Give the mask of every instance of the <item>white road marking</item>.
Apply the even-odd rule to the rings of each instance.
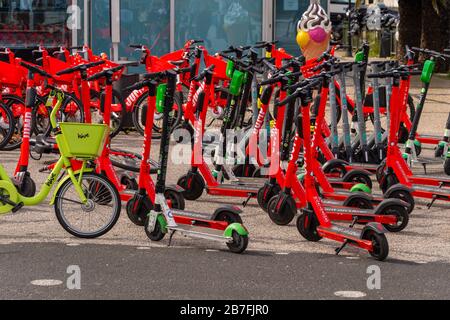
[[[77,247],[81,245],[78,243],[68,243],[67,246],[70,247]]]
[[[289,255],[289,253],[279,252],[280,253],[275,253],[275,255],[285,256]]]
[[[348,257],[345,259],[352,260],[360,260],[360,257],[355,257],[357,256],[351,257],[352,256]]]
[[[54,286],[58,286],[63,284],[63,282],[59,280],[49,279],[40,279],[42,280],[37,280],[31,281],[31,284],[35,286],[49,287]]]
[[[208,252],[219,252],[219,250],[210,249],[208,249],[204,251]]]
[[[144,247],[137,247],[137,250],[151,250],[151,247],[147,247],[143,246]]]
[[[363,298],[367,296],[368,295],[364,293],[359,291],[339,291],[334,293],[334,295],[338,297],[354,299]]]

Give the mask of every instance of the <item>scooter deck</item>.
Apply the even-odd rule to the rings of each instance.
[[[267,178],[239,178],[236,180],[231,181],[232,186],[233,185],[242,186],[256,187],[260,188],[264,185],[267,180]]]
[[[260,188],[257,186],[241,185],[225,184],[221,184],[213,187],[207,187],[207,191],[209,195],[225,196],[240,197],[245,198],[252,197],[256,197]]]
[[[230,237],[225,237],[221,234],[212,232],[207,232],[209,233],[197,231],[188,226],[178,226],[176,227],[170,227],[168,228],[170,231],[177,232],[186,237],[214,241],[224,243],[228,243],[233,241],[234,240]]]
[[[448,188],[442,188],[431,186],[418,185],[414,185],[413,187],[413,191],[415,192],[419,191],[420,192],[429,192],[433,193],[437,195],[441,195],[443,196],[450,197],[450,189]]]
[[[201,220],[212,221],[212,215],[207,213],[203,213],[190,211],[180,210],[173,209],[171,210],[173,214],[173,215],[188,218],[197,219]]]

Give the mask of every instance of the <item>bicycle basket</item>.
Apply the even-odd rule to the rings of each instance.
[[[56,141],[62,155],[69,158],[77,158],[86,159],[97,158],[102,154],[105,143],[109,133],[109,127],[103,124],[91,124],[69,123],[60,123],[59,126],[61,130],[61,134],[56,136]]]

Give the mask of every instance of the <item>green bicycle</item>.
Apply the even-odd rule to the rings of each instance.
[[[109,129],[106,125],[71,123],[57,123],[56,118],[64,100],[64,92],[54,89],[49,96],[47,103],[52,106],[55,98],[56,100],[50,119],[61,156],[38,194],[33,197],[23,197],[18,191],[2,165],[0,165],[0,215],[18,211],[27,206],[35,206],[44,203],[56,183],[57,186],[51,200],[50,205],[54,205],[56,215],[59,222],[65,230],[76,237],[90,239],[99,237],[105,234],[114,227],[119,217],[121,209],[121,201],[117,190],[114,185],[104,177],[94,172],[91,165],[92,161],[101,155],[107,138],[109,134]],[[81,169],[76,171],[71,167],[74,160],[81,164]]]

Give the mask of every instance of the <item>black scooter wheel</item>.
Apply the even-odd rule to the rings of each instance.
[[[256,170],[256,168],[254,165],[250,164],[245,164],[241,165],[237,165],[233,168],[233,172],[235,176],[239,178],[240,177],[248,178],[253,177],[254,174]]]
[[[402,123],[399,130],[399,143],[404,144],[408,141],[409,137],[409,132],[404,123]]]
[[[384,176],[384,172],[386,168],[386,160],[384,160],[378,167],[376,173],[376,178],[379,184],[382,180]]]
[[[389,232],[396,233],[403,231],[408,225],[409,221],[409,214],[406,208],[398,205],[394,205],[388,207],[383,210],[383,214],[386,215],[392,215],[396,216],[398,220],[397,224],[393,225],[391,225],[385,224],[384,226]]]
[[[19,192],[22,196],[27,197],[34,197],[36,193],[36,185],[34,181],[29,175],[25,175],[23,180],[22,183],[18,189]]]
[[[349,172],[344,176],[343,181],[344,182],[348,183],[363,184],[367,185],[371,190],[373,188],[373,184],[371,179],[369,175],[366,173],[362,171],[356,170],[354,170]]]
[[[181,193],[174,190],[165,190],[164,195],[169,204],[172,209],[183,210],[185,209],[185,200],[182,194]]]
[[[133,198],[127,202],[126,209],[127,215],[129,219],[134,225],[139,226],[145,226],[146,219],[149,212],[149,211],[145,206],[141,206],[141,207],[138,212],[134,212],[133,208],[135,204],[135,199]]]
[[[373,250],[369,252],[372,257],[379,261],[385,261],[389,254],[389,245],[386,236],[383,234],[379,234],[372,230],[370,230],[363,235],[363,240],[367,240],[372,242],[373,246]]]
[[[299,232],[302,237],[311,242],[318,242],[322,240],[322,237],[318,234],[317,229],[318,223],[316,218],[314,217],[312,218],[310,214],[306,213],[303,213],[302,215],[298,217],[296,225]]]
[[[444,164],[444,168],[446,175],[449,175],[450,177],[450,159],[447,159]]]
[[[136,179],[128,177],[129,176],[122,176],[121,180],[121,184],[126,187],[127,190],[138,190],[138,184],[136,180]]]
[[[390,199],[398,199],[404,202],[409,204],[411,206],[407,209],[408,213],[408,214],[412,214],[415,208],[415,204],[416,204],[414,196],[409,191],[405,190],[399,190],[392,192],[389,196]]]
[[[396,174],[386,174],[388,175],[384,175],[380,183],[380,187],[383,192],[383,194],[387,192],[391,187],[399,183],[399,181],[395,175]]]
[[[276,196],[280,193],[281,189],[278,185],[274,186],[265,185],[265,186],[261,188],[258,192],[257,199],[259,205],[266,213],[268,210],[269,203],[272,198]]]
[[[204,191],[205,187],[205,183],[203,179],[200,175],[196,174],[195,174],[190,177],[187,175],[183,176],[178,180],[177,185],[184,189],[183,193],[183,197],[187,200],[192,201],[198,200],[202,195]]]
[[[164,239],[165,235],[165,233],[163,233],[162,228],[158,219],[157,221],[153,232],[149,232],[148,229],[149,225],[149,221],[148,216],[145,222],[145,231],[147,236],[150,240],[154,242],[158,242]]]
[[[242,219],[239,214],[234,213],[230,211],[222,211],[224,212],[220,212],[215,218],[215,221],[219,221],[226,222],[229,224],[238,223],[242,224],[243,223]]]
[[[438,145],[435,150],[435,158],[442,158],[444,154],[444,146],[442,145]]]
[[[297,209],[295,200],[291,197],[289,197],[285,204],[280,208],[276,208],[279,200],[279,196],[275,196],[269,201],[268,208],[268,214],[271,220],[276,224],[280,226],[285,226],[290,224],[294,219],[297,213]]]
[[[235,231],[233,231],[232,234],[233,242],[227,243],[227,246],[232,253],[240,254],[244,252],[247,249],[249,240],[248,236],[244,236],[240,235]]]
[[[366,209],[370,210],[373,209],[373,205],[371,201],[363,197],[353,197],[346,205],[346,206],[351,208]]]

